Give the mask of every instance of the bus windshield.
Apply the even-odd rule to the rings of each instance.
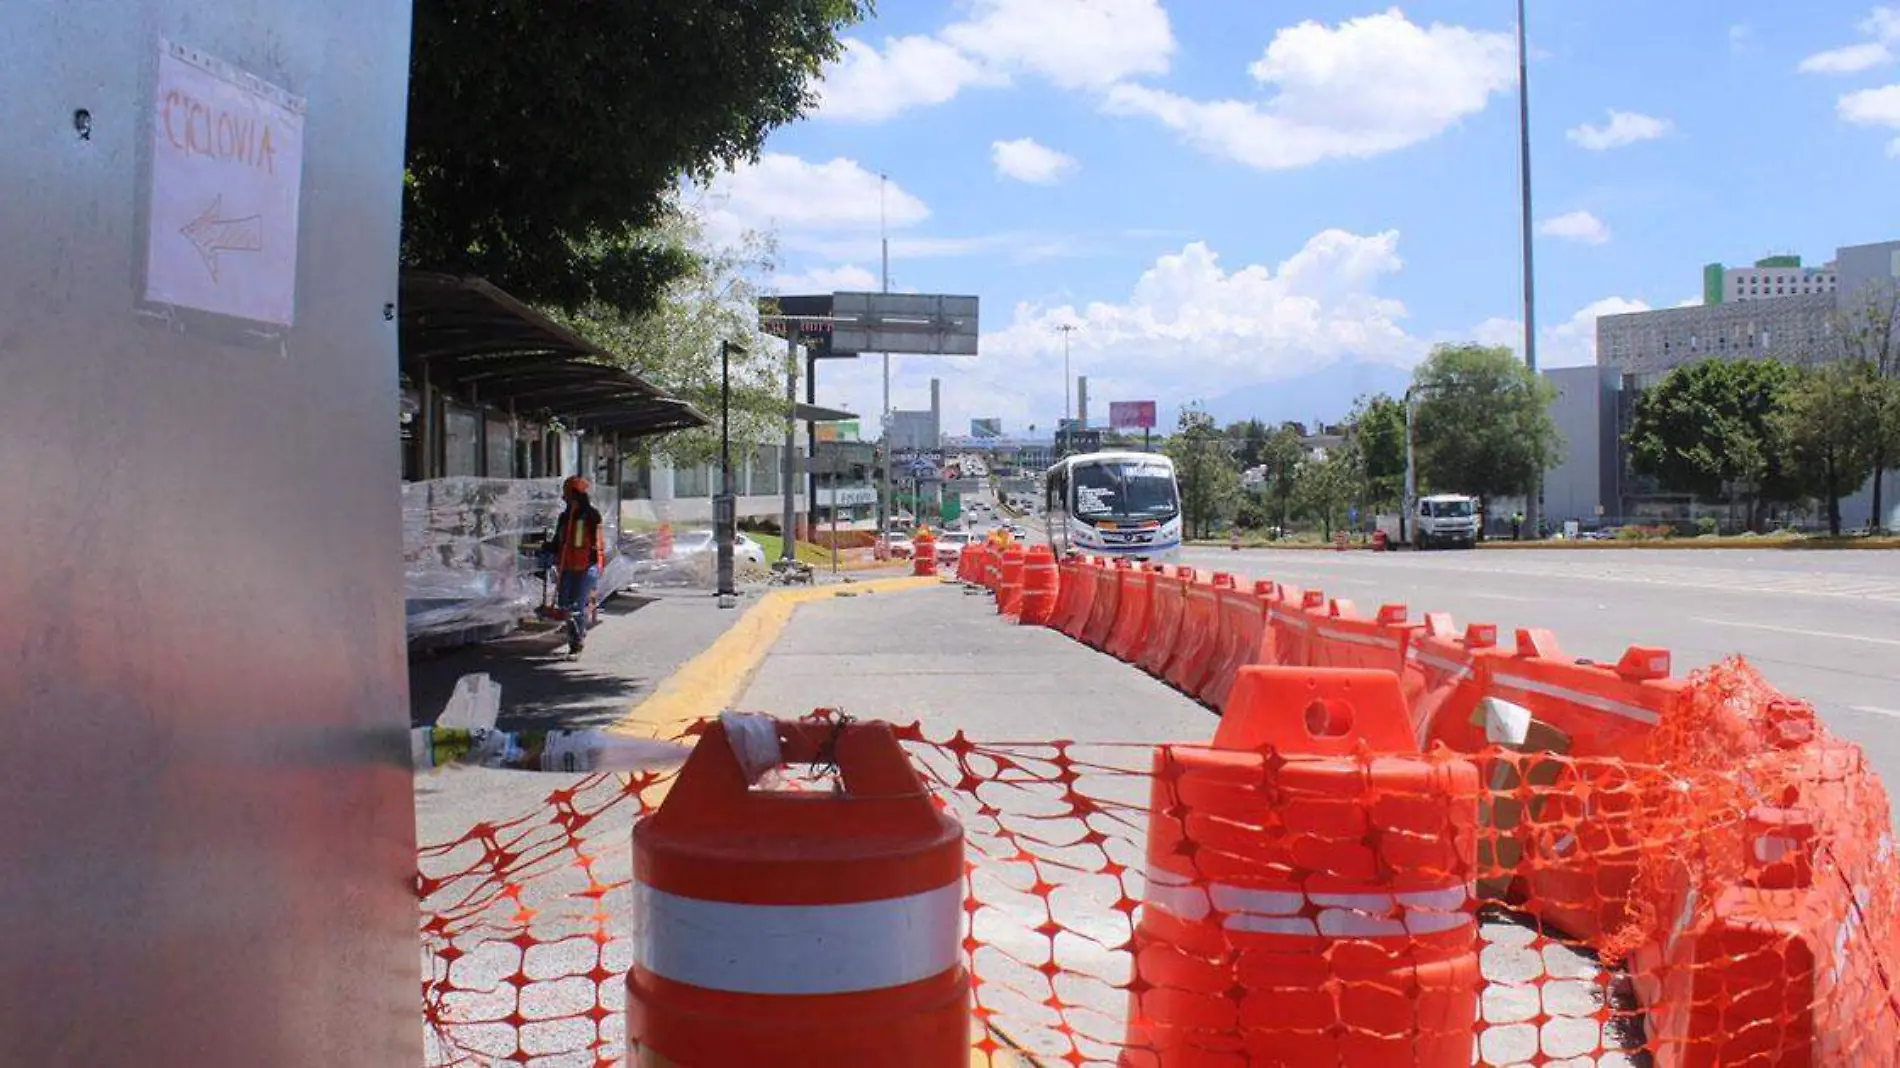
[[[1082,519],[1167,519],[1179,512],[1172,470],[1165,464],[1137,461],[1106,461],[1075,466],[1072,471],[1074,514]]]

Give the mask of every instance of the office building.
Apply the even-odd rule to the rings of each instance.
[[[1835,324],[1840,317],[1856,313],[1870,296],[1900,285],[1900,240],[1840,248],[1824,268],[1803,268],[1796,256],[1762,260],[1756,267],[1733,269],[1713,265],[1705,269],[1705,304],[1603,317],[1597,320],[1598,409],[1606,406],[1616,414],[1609,446],[1602,454],[1609,473],[1598,480],[1607,514],[1617,518],[1686,519],[1697,513],[1698,504],[1682,494],[1672,494],[1631,470],[1626,441],[1638,396],[1679,366],[1707,359],[1777,359],[1800,364],[1822,363],[1841,357]],[[1871,484],[1841,503],[1843,524],[1864,527],[1871,517]],[[1883,504],[1889,511],[1885,526],[1900,526],[1900,476],[1890,473]],[[1591,483],[1588,471],[1559,468],[1566,487]],[[1589,388],[1582,376],[1559,382],[1560,390]],[[1587,405],[1576,400],[1577,410],[1565,418],[1588,420]],[[1546,510],[1554,520],[1559,517],[1546,484]]]

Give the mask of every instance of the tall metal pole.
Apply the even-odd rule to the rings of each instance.
[[[1537,366],[1533,241],[1534,237],[1528,75],[1528,38],[1526,18],[1526,0],[1517,0],[1517,38],[1518,50],[1520,141],[1520,172],[1522,227],[1524,349],[1526,366],[1535,381]],[[1525,514],[1528,526],[1534,538],[1540,535],[1542,469],[1534,470],[1527,494]]]
[[[715,507],[717,582],[716,594],[723,606],[728,606],[736,593],[734,575],[734,488],[730,449],[730,391],[729,362],[731,342],[722,340],[720,348],[721,362],[721,496]]]
[[[890,517],[894,514],[893,485],[894,443],[892,439],[891,382],[891,357],[887,351],[882,358],[883,398],[882,402],[881,433],[884,455],[882,491],[880,495],[879,526],[877,537],[881,540],[888,535]],[[881,292],[888,293],[890,281],[889,264],[889,246],[886,229],[885,193],[888,177],[880,173]]]
[[[1064,365],[1064,412],[1062,428],[1062,452],[1066,455],[1068,442],[1072,439],[1074,411],[1073,412],[1074,396],[1070,365],[1070,335],[1077,329],[1073,323],[1063,323],[1056,328],[1063,333]]]
[[[1403,498],[1401,506],[1400,539],[1402,543],[1414,540],[1415,534],[1412,528],[1414,521],[1413,513],[1416,506],[1417,482],[1415,453],[1417,390],[1415,386],[1405,392],[1405,465]]]
[[[796,414],[798,369],[797,342],[798,332],[795,325],[788,325],[786,353],[786,391],[787,411],[784,434],[782,525],[782,545],[781,560],[791,561],[796,559],[796,526],[795,493],[797,478],[796,451]]]

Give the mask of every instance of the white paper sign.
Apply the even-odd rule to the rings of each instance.
[[[283,326],[294,320],[305,101],[238,69],[173,43],[161,41],[154,99],[145,300]]]

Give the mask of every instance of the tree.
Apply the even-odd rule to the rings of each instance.
[[[1422,393],[1417,413],[1417,453],[1421,479],[1438,491],[1466,493],[1482,498],[1525,494],[1537,476],[1554,464],[1563,445],[1548,412],[1555,388],[1537,378],[1508,348],[1441,344],[1415,373],[1413,386]]]
[[[1872,370],[1875,381],[1869,384],[1870,395],[1865,431],[1872,460],[1873,492],[1872,502],[1873,528],[1877,533],[1885,528],[1882,478],[1900,459],[1900,285],[1878,281],[1857,294],[1854,305],[1836,312],[1830,324],[1841,360],[1865,362]]]
[[[1301,470],[1309,453],[1302,441],[1300,432],[1291,425],[1283,425],[1272,433],[1263,447],[1259,465],[1265,468],[1267,494],[1274,503],[1274,524],[1283,534],[1289,522],[1293,498],[1299,483]]]
[[[1330,539],[1335,529],[1343,526],[1346,511],[1353,501],[1359,478],[1359,461],[1353,449],[1347,447],[1330,451],[1323,459],[1310,461],[1302,465],[1296,496],[1301,517],[1319,522],[1323,538]]]
[[[1165,451],[1175,464],[1186,537],[1209,537],[1215,524],[1230,514],[1237,504],[1240,490],[1239,473],[1234,463],[1225,437],[1204,410],[1192,406],[1183,408],[1178,418],[1177,432],[1166,441]]]
[[[842,48],[839,33],[872,12],[870,0],[695,0],[691,2],[580,3],[569,0],[416,0],[407,123],[403,258],[406,264],[481,275],[524,300],[572,309],[594,304],[634,313],[653,309],[668,283],[690,270],[687,254],[677,246],[643,240],[642,232],[660,223],[682,175],[705,181],[718,171],[756,157],[770,131],[803,115],[816,102],[812,82]]]
[[[738,343],[730,356],[732,439],[738,449],[780,439],[786,417],[784,340],[758,332],[757,290],[753,278],[770,268],[772,246],[762,235],[748,234],[735,249],[711,248],[695,215],[672,209],[646,239],[655,244],[682,249],[689,269],[665,286],[651,310],[633,314],[602,301],[590,301],[571,311],[548,305],[540,310],[612,355],[616,364],[633,371],[718,420],[721,390],[720,343],[728,340]],[[679,464],[709,463],[718,457],[719,431],[717,426],[652,439],[652,451]]]
[[[1864,360],[1834,361],[1800,373],[1794,385],[1789,389],[1776,418],[1796,469],[1815,487],[1826,505],[1830,534],[1841,535],[1840,498],[1858,488],[1871,472],[1875,453],[1866,430],[1870,420],[1876,418],[1877,391],[1880,381],[1875,364]]]
[[[1237,464],[1244,470],[1260,465],[1270,432],[1264,423],[1257,419],[1250,419],[1230,424],[1224,432],[1232,443]]]
[[[1348,421],[1350,428],[1349,439],[1354,444],[1359,466],[1363,503],[1370,508],[1400,508],[1404,485],[1406,424],[1404,403],[1387,395],[1379,394],[1358,399]]]
[[[1749,526],[1754,528],[1760,500],[1791,501],[1802,495],[1786,466],[1780,426],[1774,415],[1800,375],[1793,366],[1774,360],[1709,360],[1678,367],[1637,399],[1628,438],[1634,471],[1656,478],[1666,490],[1707,498],[1748,499]]]

